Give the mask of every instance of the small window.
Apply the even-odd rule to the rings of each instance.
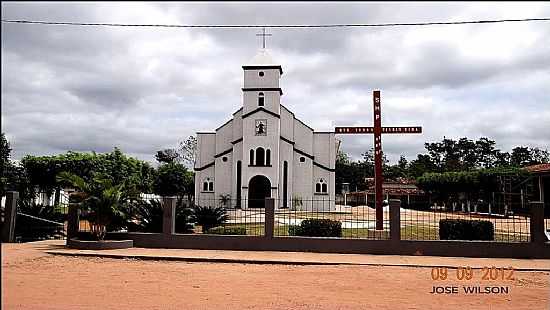
[[[260,71],[259,74],[260,77],[263,77],[264,76],[264,72]]]
[[[324,183],[322,185],[322,191],[323,193],[327,193],[328,192],[327,189],[327,185],[328,184]]]
[[[254,151],[252,148],[250,151],[250,158],[249,165],[252,166],[254,165],[254,155],[255,157]]]
[[[305,157],[300,157],[299,161],[300,159],[300,162],[303,162],[301,163],[305,162]]]
[[[227,162],[228,158],[227,160],[227,157],[222,157],[222,161],[225,162]]]
[[[268,148],[266,151],[266,155],[265,162],[266,166],[270,166],[271,164],[270,154],[270,150]]]
[[[208,187],[209,191],[213,191],[214,189],[214,183],[212,182],[209,183],[209,189]]]
[[[203,184],[203,191],[208,191],[208,182],[205,181]]]
[[[258,96],[258,106],[264,106],[264,93],[260,92]]]
[[[315,190],[317,193],[321,192],[321,184],[319,183],[317,183],[315,189]]]

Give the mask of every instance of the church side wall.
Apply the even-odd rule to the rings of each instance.
[[[334,193],[335,183],[335,172],[323,168],[316,165],[314,165],[313,189],[315,200],[317,200],[316,207],[317,210],[323,210],[334,209],[334,203],[335,197]],[[335,137],[334,133],[314,133],[314,150],[315,162],[329,169],[335,169],[335,164],[336,153],[335,144]],[[328,192],[320,194],[315,192],[315,185],[322,179],[327,185]]]
[[[289,140],[294,141],[294,115],[287,110],[287,109],[283,107],[282,106],[280,110],[281,112],[281,136]]]
[[[313,173],[313,161],[309,158],[295,152],[293,152],[293,188],[292,186],[293,195],[291,199],[302,199],[302,205],[295,205],[292,201],[291,206],[295,207],[298,210],[311,210],[311,200],[313,196],[312,187],[311,188]],[[300,163],[300,157],[304,157],[305,161]]]
[[[232,122],[232,126],[233,134],[232,141],[238,140],[239,139],[243,137],[242,120],[242,109],[240,110],[234,114],[234,117]]]
[[[295,148],[308,154],[313,155],[313,131],[298,120],[294,120],[294,136]]]
[[[215,133],[197,133],[197,149],[196,168],[201,168],[213,162],[214,162],[215,148]],[[200,205],[209,205],[214,199],[214,192],[204,192],[202,187],[205,180],[209,177],[215,184],[215,166],[209,167],[199,171],[195,171],[195,195],[196,203]]]
[[[227,150],[232,148],[232,144],[231,143],[233,136],[233,121],[231,121],[227,123],[222,127],[218,128],[218,130],[216,130],[216,151],[215,149],[216,154],[219,154]]]
[[[215,159],[215,181],[216,179],[215,188],[215,199],[219,199],[221,194],[222,195],[232,194],[232,174],[233,166],[232,168],[233,158],[233,153],[229,153]],[[227,157],[227,161],[223,162],[223,157]]]

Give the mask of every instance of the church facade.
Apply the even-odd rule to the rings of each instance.
[[[281,65],[274,63],[265,48],[253,59],[252,64],[242,66],[244,73],[244,84],[242,90],[243,106],[232,114],[232,118],[213,132],[198,132],[195,171],[195,198],[198,205],[220,205],[222,196],[231,199],[231,207],[244,208],[254,208],[263,207],[265,197],[276,198],[276,208],[291,208],[299,210],[333,210],[335,194],[335,164],[339,143],[333,132],[317,132],[296,117],[291,111],[281,104],[282,90],[279,83],[283,72]]]

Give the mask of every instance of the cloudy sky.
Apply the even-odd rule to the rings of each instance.
[[[381,89],[383,126],[423,125],[423,135],[383,136],[384,153],[394,162],[402,153],[410,159],[423,150],[423,142],[466,136],[473,139],[485,136],[495,140],[499,148],[508,151],[516,145],[550,148],[550,22],[519,23],[451,26],[333,29],[267,29],[274,35],[267,41],[272,57],[283,66],[284,74],[281,83],[284,93],[281,101],[302,120],[319,131],[330,131],[336,125],[372,125],[372,89]],[[256,29],[186,29],[87,27],[10,24],[2,23],[2,129],[12,143],[14,160],[28,154],[55,154],[69,150],[107,152],[117,145],[125,152],[144,160],[152,160],[156,150],[177,146],[178,142],[198,131],[211,131],[229,119],[230,115],[241,106],[242,68],[256,53],[260,45]],[[550,17],[550,3],[265,3],[188,3],[2,3],[2,19],[22,19],[85,22],[191,24],[312,24],[413,22]],[[342,149],[356,158],[373,146],[370,136],[343,136]]]

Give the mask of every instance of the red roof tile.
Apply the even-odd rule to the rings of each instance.
[[[538,164],[525,167],[526,170],[530,172],[538,173],[543,172],[550,172],[550,163],[546,163],[544,164]]]

